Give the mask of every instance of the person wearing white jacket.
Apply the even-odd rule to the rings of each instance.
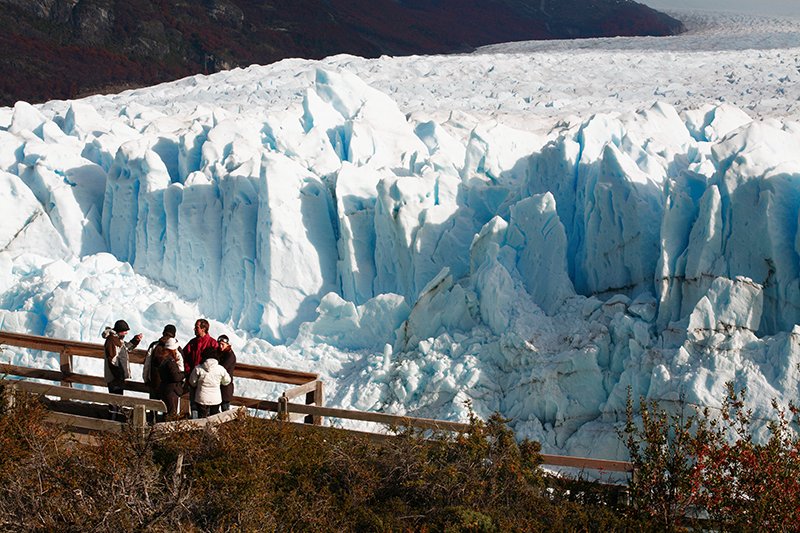
[[[220,386],[228,385],[231,381],[231,377],[224,367],[220,365],[215,350],[208,350],[202,363],[193,369],[189,378],[189,385],[196,387],[195,400],[198,407],[198,416],[202,418],[219,413],[222,398]]]

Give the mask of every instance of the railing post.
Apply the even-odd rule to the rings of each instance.
[[[180,453],[177,458],[176,463],[175,470],[173,474],[173,484],[175,488],[179,487],[182,475],[183,464],[184,460],[184,454]]]
[[[139,437],[143,438],[145,434],[146,416],[146,410],[144,405],[135,405],[133,411],[133,425],[136,432]]]
[[[178,399],[178,413],[181,417],[190,418],[191,408],[191,404],[190,399],[192,394],[189,390],[181,395]]]
[[[314,405],[319,407],[323,407],[323,383],[321,380],[317,380],[315,390],[306,394],[306,405]],[[322,425],[322,416],[316,415],[307,415],[304,420],[305,423],[311,423],[315,425]]]
[[[278,400],[278,420],[283,421],[289,421],[289,407],[288,409],[289,402],[286,396],[282,395]]]
[[[8,411],[12,410],[15,404],[16,387],[8,381],[6,381],[5,385],[2,389],[2,400],[4,404],[5,409]]]
[[[72,355],[69,350],[70,347],[64,346],[60,353],[60,370],[62,375],[61,386],[72,387],[71,381],[66,380],[62,378],[70,377],[72,373],[72,365],[73,359]]]
[[[305,404],[308,405],[315,403],[315,394],[316,390],[306,393]],[[312,424],[314,421],[314,417],[311,415],[305,415],[303,422],[307,424]]]

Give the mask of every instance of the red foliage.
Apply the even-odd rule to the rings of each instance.
[[[631,485],[635,507],[641,512],[659,520],[664,529],[672,529],[692,516],[706,514],[722,530],[749,531],[796,531],[800,522],[800,439],[791,426],[791,418],[799,413],[793,405],[783,409],[773,400],[774,419],[767,423],[769,438],[763,443],[754,438],[752,412],[745,409],[745,391],[736,392],[729,382],[728,393],[719,418],[710,417],[708,409],[697,415],[670,415],[653,404],[640,406],[642,420],[641,429],[633,423],[632,405],[629,398],[628,421],[625,431],[626,441],[636,473]]]

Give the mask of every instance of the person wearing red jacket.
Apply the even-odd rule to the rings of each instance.
[[[194,327],[195,338],[191,339],[183,349],[184,369],[186,377],[191,375],[192,370],[203,361],[203,355],[207,350],[216,351],[218,347],[218,343],[209,333],[210,326],[208,320],[200,318],[196,321]],[[198,418],[198,408],[194,398],[194,389],[190,388],[190,401],[191,417],[194,419]]]

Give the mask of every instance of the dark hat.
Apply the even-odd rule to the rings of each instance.
[[[117,333],[125,332],[130,330],[129,326],[126,321],[122,320],[117,320],[114,325],[113,329]]]
[[[174,338],[176,335],[176,326],[172,324],[167,324],[164,328],[162,335],[165,336],[169,336]]]
[[[217,339],[218,344],[219,343],[224,342],[229,344],[229,340],[228,336],[224,335],[220,335]]]

